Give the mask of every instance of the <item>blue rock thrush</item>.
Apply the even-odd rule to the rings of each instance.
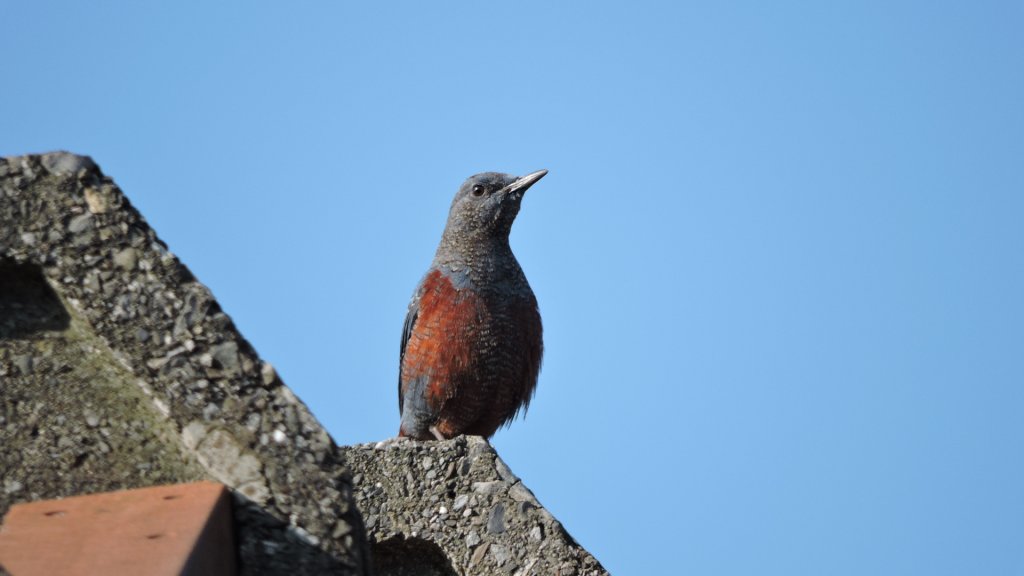
[[[490,172],[470,176],[455,195],[443,235],[431,266],[414,293],[404,325],[401,346],[399,384],[400,436],[421,439],[448,439],[463,433],[489,437],[528,406],[536,385],[542,358],[542,325],[535,297],[510,247],[509,234],[525,191],[548,172],[544,169],[522,177]]]

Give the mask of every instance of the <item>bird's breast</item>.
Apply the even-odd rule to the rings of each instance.
[[[418,315],[408,342],[402,365],[403,382],[424,376],[428,377],[427,396],[441,399],[449,393],[445,386],[462,380],[491,381],[501,373],[520,372],[516,366],[526,350],[536,347],[528,340],[540,339],[539,318],[532,292],[528,298],[511,295],[505,291],[481,290],[468,278],[449,275],[435,269],[424,278],[418,305]]]

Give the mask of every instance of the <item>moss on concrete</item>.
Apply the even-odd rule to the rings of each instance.
[[[4,466],[0,471],[0,515],[14,502],[159,484],[185,482],[209,477],[183,449],[174,426],[140,385],[140,381],[116,359],[112,350],[73,309],[66,309],[71,320],[65,329],[24,332],[18,338],[5,338],[0,347],[0,376],[3,388],[0,399],[0,444]],[[33,266],[24,269],[39,272]]]

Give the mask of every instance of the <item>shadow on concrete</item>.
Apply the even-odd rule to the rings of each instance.
[[[371,550],[376,576],[457,576],[457,573],[441,548],[432,542],[418,538],[405,538],[398,536],[371,545]]]
[[[294,530],[284,521],[235,491],[233,495],[233,507],[235,538],[239,572],[240,576],[283,576],[360,573],[360,567],[348,565],[338,557],[325,550]]]
[[[70,323],[70,316],[59,298],[46,280],[40,267],[30,264],[18,264],[10,261],[0,260],[0,339],[22,339],[29,338],[41,332],[66,330]]]

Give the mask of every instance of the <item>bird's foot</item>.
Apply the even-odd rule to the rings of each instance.
[[[432,426],[428,429],[434,436],[438,441],[443,441],[447,439],[439,430],[436,426]]]

